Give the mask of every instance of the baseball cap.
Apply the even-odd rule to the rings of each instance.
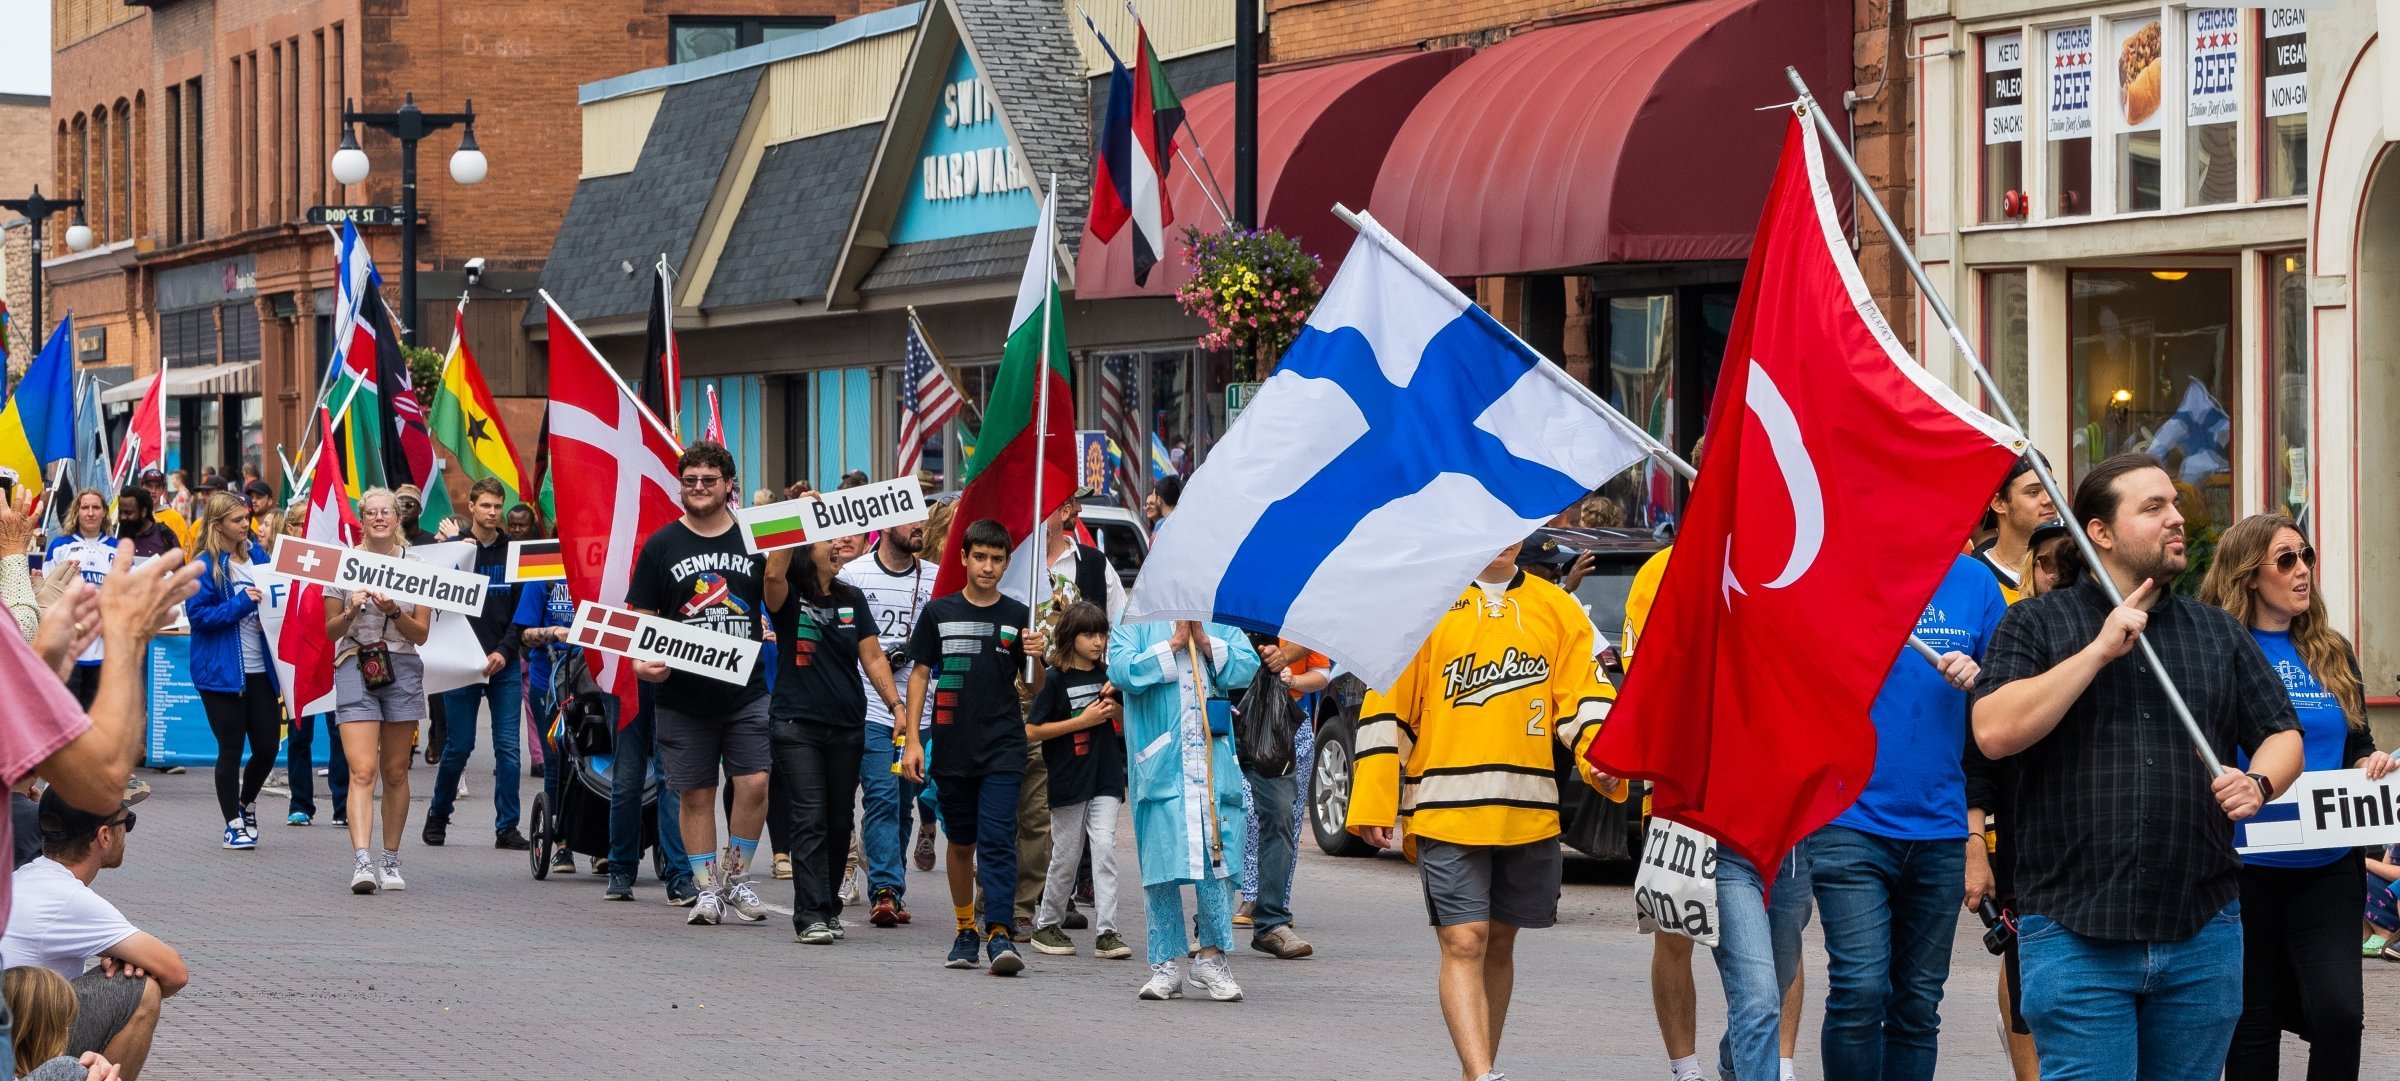
[[[159,480],[163,482],[165,476],[164,471],[157,467],[151,467],[144,470],[139,478],[143,481]]]
[[[262,480],[252,480],[244,485],[243,490],[246,497],[272,497],[273,489]]]
[[[2028,543],[2032,547],[2036,547],[2052,539],[2067,535],[2070,527],[2064,519],[2051,519],[2036,527],[2031,534]]]
[[[1525,539],[1516,557],[1516,563],[1519,567],[1548,565],[1564,567],[1571,565],[1580,553],[1562,544],[1556,535],[1547,530],[1538,530]]]
[[[94,815],[72,805],[53,788],[46,789],[38,804],[38,827],[44,842],[63,843],[94,835],[102,826],[145,799],[151,793],[148,784],[137,778],[129,778],[118,810],[106,815]]]

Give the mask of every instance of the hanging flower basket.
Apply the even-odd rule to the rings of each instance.
[[[1264,379],[1299,331],[1322,294],[1317,279],[1322,261],[1301,249],[1296,240],[1276,230],[1230,230],[1208,234],[1190,226],[1183,230],[1186,260],[1192,274],[1176,291],[1184,310],[1205,322],[1210,330],[1197,341],[1203,349],[1227,353],[1232,358],[1236,380]]]

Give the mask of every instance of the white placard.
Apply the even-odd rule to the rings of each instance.
[[[2057,141],[2090,138],[2093,132],[2093,32],[2089,23],[2047,30],[2048,87],[2045,114],[2045,137]]]
[[[373,590],[391,598],[468,615],[481,615],[490,581],[483,575],[422,560],[404,559],[280,534],[274,547],[273,570],[286,576],[314,581],[345,591]]]
[[[701,675],[739,685],[747,683],[761,650],[758,642],[635,611],[585,601],[579,604],[570,628],[569,643],[644,661],[661,662],[678,671]]]
[[[422,686],[428,695],[481,684],[488,680],[482,671],[488,657],[465,615],[449,611],[433,612],[426,642],[416,648],[424,667]],[[270,652],[282,663],[281,627],[290,601],[293,579],[274,572],[271,566],[263,564],[250,567],[262,594],[259,608],[263,632]],[[413,547],[410,554],[431,564],[465,570],[471,569],[476,547],[470,542],[461,541]],[[310,709],[306,712],[322,712],[332,709],[329,699],[320,709]]]
[[[2262,49],[2264,114],[2269,117],[2308,113],[2307,17],[2305,11],[2297,8],[2270,8],[2265,12]]]
[[[2240,109],[2240,12],[2233,7],[2189,8],[2185,13],[2187,56],[2187,126],[2197,126],[2236,122]]]
[[[926,519],[928,515],[918,480],[909,477],[739,509],[735,512],[746,549],[753,554],[861,534]]]
[[[2236,839],[2237,851],[2247,854],[2383,845],[2400,842],[2400,772],[2371,782],[2362,769],[2304,772],[2284,794],[2239,828]],[[2298,813],[2280,810],[2291,806]]]
[[[1682,824],[1655,816],[1651,817],[1635,884],[1635,901],[1638,915],[1654,923],[1658,932],[1678,934],[1714,948],[1720,940],[1717,900],[1717,845],[1714,838]]]
[[[1983,91],[1984,143],[1988,145],[2023,142],[2024,138],[2023,79],[2023,37],[2021,33],[1990,34],[1983,37]]]

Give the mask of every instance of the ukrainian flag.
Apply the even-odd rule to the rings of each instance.
[[[20,487],[39,491],[44,485],[43,464],[75,456],[75,399],[71,356],[72,316],[62,320],[0,411],[0,466],[15,470]]]

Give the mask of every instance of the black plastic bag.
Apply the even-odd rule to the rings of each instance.
[[[1244,770],[1265,777],[1281,777],[1291,773],[1295,765],[1297,731],[1304,719],[1301,710],[1281,681],[1270,669],[1262,665],[1236,709],[1235,726],[1237,759]]]

